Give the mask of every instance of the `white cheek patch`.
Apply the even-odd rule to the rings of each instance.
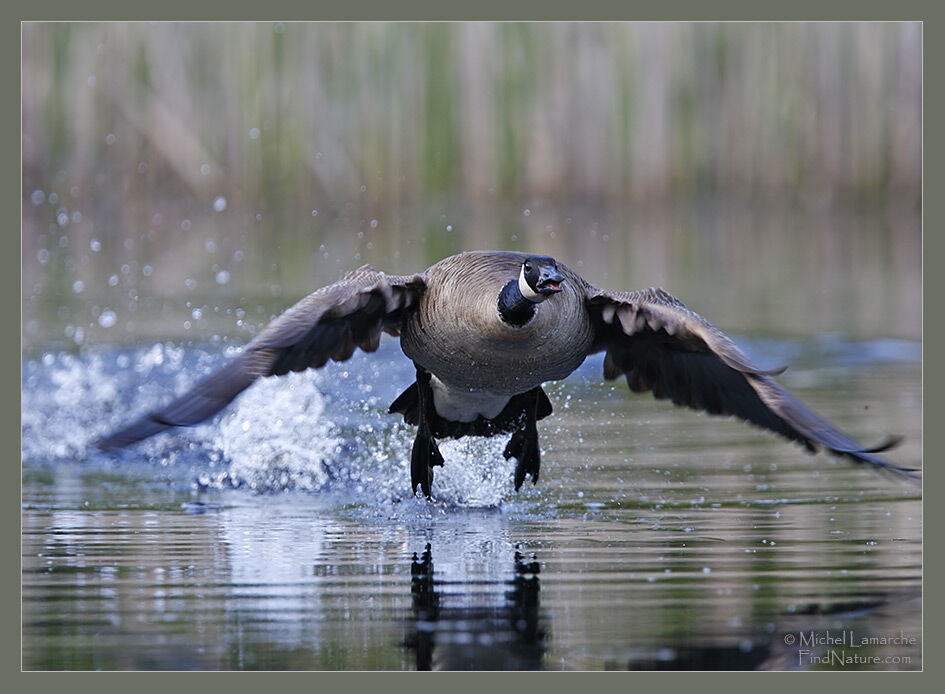
[[[519,290],[525,298],[533,303],[540,303],[548,297],[546,296],[534,291],[528,284],[525,277],[524,264],[521,269],[518,281]]]

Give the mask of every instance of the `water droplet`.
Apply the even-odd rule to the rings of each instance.
[[[84,283],[80,280],[78,280],[73,283],[72,288],[74,293],[81,293],[84,289]]]
[[[60,212],[57,216],[57,222],[60,227],[64,227],[68,224],[69,220],[68,214],[64,212]]]
[[[145,265],[142,269],[142,273],[145,277],[149,277],[151,276],[153,272],[153,268],[149,265]]]
[[[230,273],[225,270],[221,270],[216,274],[215,279],[219,285],[223,285],[227,284],[230,278]]]
[[[375,230],[378,226],[378,220],[376,219],[372,219],[370,223],[370,227]]]
[[[260,132],[258,128],[254,127],[249,130],[249,137],[254,140],[255,140],[259,138]]]
[[[213,203],[213,209],[217,212],[221,212],[225,210],[227,205],[227,199],[223,196],[218,196]]]
[[[192,222],[188,219],[183,219],[180,225],[180,228],[185,231],[187,231],[191,230],[192,226]]]
[[[45,200],[45,195],[44,191],[37,189],[31,195],[31,201],[34,206],[38,206],[42,204]]]
[[[526,216],[530,216],[531,212],[531,210],[527,208],[525,210],[524,208],[523,215]]]
[[[113,327],[117,321],[117,316],[115,312],[109,309],[105,309],[100,315],[97,322],[103,327],[108,328]]]
[[[106,135],[105,141],[107,145],[113,145],[116,140],[116,138],[114,134],[110,133]]]
[[[50,252],[46,249],[40,249],[37,253],[37,258],[41,265],[47,264],[50,259]]]
[[[119,281],[119,279],[118,275],[113,275],[109,277],[108,282],[109,286],[110,286],[114,287],[118,285]]]

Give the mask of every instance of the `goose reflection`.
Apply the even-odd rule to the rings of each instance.
[[[641,650],[628,659],[625,669],[656,671],[733,671],[754,670],[775,671],[812,669],[819,664],[825,664],[831,669],[837,669],[835,662],[831,665],[830,645],[803,645],[801,634],[820,635],[833,633],[836,640],[854,634],[870,636],[897,635],[901,611],[910,601],[919,599],[916,593],[906,592],[894,597],[880,592],[872,595],[839,595],[834,601],[812,602],[779,615],[771,624],[771,633],[746,637],[738,644],[700,643],[675,644]],[[894,655],[907,657],[893,664],[918,665],[918,659],[906,646]],[[866,618],[871,618],[870,624],[886,625],[886,632],[860,626]],[[858,654],[851,637],[851,647],[846,650],[848,654]],[[834,654],[843,650],[842,645],[834,649]],[[610,662],[607,669],[618,669]]]
[[[417,670],[532,670],[541,669],[547,630],[540,606],[539,563],[533,556],[529,562],[517,549],[513,557],[512,576],[506,581],[480,581],[462,582],[439,580],[435,572],[431,545],[427,544],[421,556],[414,554],[411,563],[411,588],[413,615],[407,626],[405,646],[416,653]]]

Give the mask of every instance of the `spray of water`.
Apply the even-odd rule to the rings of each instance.
[[[279,378],[262,379],[236,399],[220,417],[200,426],[157,436],[117,455],[120,465],[143,462],[189,475],[199,487],[238,488],[263,494],[296,491],[319,494],[345,506],[414,512],[422,508],[496,508],[509,499],[514,463],[501,456],[508,437],[444,440],[439,443],[447,464],[436,471],[433,489],[435,504],[416,498],[410,489],[409,458],[415,430],[387,412],[388,403],[412,376],[402,357],[392,351],[368,361],[355,358],[348,363]],[[219,352],[165,345],[147,347],[87,349],[79,354],[49,354],[24,363],[22,433],[24,462],[47,464],[67,463],[107,457],[91,445],[95,439],[129,418],[154,408],[221,364]]]

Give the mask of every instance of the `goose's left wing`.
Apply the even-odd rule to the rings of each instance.
[[[238,355],[163,408],[145,415],[128,425],[97,441],[96,446],[105,449],[122,447],[149,437],[170,427],[194,425],[217,413],[258,378],[321,367],[330,359],[337,361],[347,360],[357,347],[370,353],[377,349],[382,331],[398,335],[404,315],[415,308],[426,285],[424,275],[390,276],[375,271],[368,265],[346,274],[337,282],[322,288],[302,299],[273,321]]]
[[[594,351],[606,350],[603,375],[610,381],[623,374],[631,390],[638,392],[651,391],[657,399],[671,399],[674,404],[721,415],[733,415],[802,444],[812,453],[822,447],[834,454],[917,479],[915,470],[897,466],[876,455],[899,442],[895,437],[874,448],[863,447],[783,389],[772,377],[785,369],[766,371],[753,364],[729,338],[702,317],[684,306],[678,299],[661,289],[650,289],[632,292],[608,292],[587,286],[587,306],[595,326],[596,340]]]

